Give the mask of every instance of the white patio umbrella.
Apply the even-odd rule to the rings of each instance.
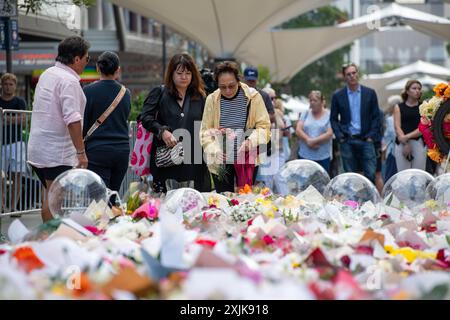
[[[244,43],[250,35],[261,30],[266,30],[300,14],[330,3],[333,0],[220,0],[190,0],[186,1],[172,0],[111,0],[112,3],[116,4],[145,16],[151,17],[165,24],[175,30],[202,44],[216,57],[233,57],[236,50]],[[266,48],[269,49],[269,43]]]

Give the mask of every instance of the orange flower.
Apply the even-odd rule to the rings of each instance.
[[[444,92],[447,90],[448,86],[448,84],[441,83],[437,85],[436,85],[433,90],[438,97],[442,97],[444,96]]]
[[[34,269],[38,269],[44,267],[44,265],[41,261],[35,254],[32,248],[27,246],[28,247],[21,247],[17,249],[16,250],[13,255],[17,260],[20,266],[24,268],[27,273],[28,273],[34,270]]]
[[[429,149],[427,153],[430,158],[431,159],[436,162],[439,163],[441,163],[443,160],[443,158],[438,148],[432,148],[434,149]]]
[[[247,184],[245,184],[244,188],[239,190],[239,194],[250,194],[252,192],[252,188]]]
[[[450,86],[447,86],[447,87],[444,92],[444,97],[445,99],[449,99],[450,97]]]

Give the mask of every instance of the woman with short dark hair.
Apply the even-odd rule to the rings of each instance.
[[[131,108],[131,95],[128,89],[112,112],[91,135],[86,138],[85,145],[87,155],[89,160],[88,169],[98,174],[104,181],[108,188],[115,191],[119,191],[123,179],[127,171],[130,151],[129,140],[129,131],[127,122]],[[107,51],[101,54],[98,59],[96,64],[97,72],[100,73],[100,80],[85,87],[84,91],[87,101],[84,116],[83,135],[85,138],[88,131],[96,121],[112,103],[121,90],[122,86],[117,80],[120,75],[120,60],[116,53]]]
[[[199,72],[192,57],[186,53],[174,55],[169,62],[165,75],[164,86],[159,86],[151,90],[145,101],[140,118],[143,127],[154,134],[150,160],[150,169],[154,182],[153,189],[157,192],[165,192],[169,189],[181,187],[193,187],[200,191],[209,191],[210,179],[202,155],[202,150],[198,140],[199,129],[204,109],[205,97],[204,85]],[[157,167],[156,162],[156,150],[165,146],[171,148],[175,147],[181,140],[176,138],[180,132],[184,140],[182,143],[184,155],[183,163]],[[190,141],[184,139],[189,136]]]
[[[270,139],[270,119],[261,94],[255,89],[248,86],[244,83],[240,82],[239,71],[237,64],[229,61],[224,61],[216,66],[214,74],[218,89],[207,97],[202,123],[200,137],[206,156],[209,170],[212,174],[215,186],[216,192],[234,192],[236,186],[241,186],[243,179],[242,172],[235,170],[240,167],[234,165],[246,164],[248,160],[249,164],[258,166],[262,160],[259,154],[258,146],[267,144]],[[253,130],[246,140],[245,130]],[[246,158],[247,153],[257,158],[251,160]],[[223,143],[224,136],[228,136],[228,143]]]

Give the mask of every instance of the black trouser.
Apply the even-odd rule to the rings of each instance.
[[[114,191],[119,191],[124,177],[128,168],[130,150],[117,150],[111,151],[111,149],[96,149],[87,151],[88,165],[88,169],[96,173],[101,177],[108,188]]]
[[[234,165],[232,164],[227,164],[225,168],[226,168],[226,173],[227,173],[225,177],[226,178],[221,181],[220,181],[218,176],[214,174],[212,174],[216,192],[218,193],[227,192],[234,192],[235,184],[235,177],[236,173],[235,172]]]

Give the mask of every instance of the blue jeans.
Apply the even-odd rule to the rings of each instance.
[[[375,179],[376,168],[377,162],[375,148],[373,142],[370,142],[359,139],[352,139],[350,138],[344,142],[340,144],[341,151],[341,155],[343,164],[343,168],[345,172],[358,172],[363,171],[364,176],[374,183]]]

